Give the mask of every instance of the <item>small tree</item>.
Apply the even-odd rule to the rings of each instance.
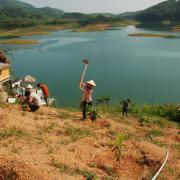
[[[106,105],[110,103],[110,96],[102,96],[97,98],[97,103],[95,104],[99,105],[102,104],[106,104]]]

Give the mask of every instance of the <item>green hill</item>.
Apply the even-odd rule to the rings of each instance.
[[[156,22],[168,20],[175,21],[179,21],[180,19],[180,1],[178,0],[167,0],[167,1],[160,3],[145,10],[140,12],[140,13],[136,15],[136,19],[140,20],[141,21],[149,21]]]
[[[138,11],[134,12],[125,12],[118,15],[117,16],[121,18],[129,19],[133,19],[142,11]]]
[[[49,24],[47,23],[57,18],[59,18],[63,16],[64,12],[61,10],[46,7],[42,8],[37,8],[30,4],[25,3],[15,0],[0,0],[0,27],[3,28],[25,27],[31,26],[39,24]]]
[[[46,7],[44,8],[37,8],[30,4],[25,3],[15,0],[0,0],[0,18],[4,17],[9,18],[37,18],[54,17],[58,17],[63,15],[63,11],[61,10]]]

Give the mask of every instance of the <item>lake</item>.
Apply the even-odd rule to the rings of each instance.
[[[35,46],[3,46],[3,48],[17,49],[11,53],[12,63],[12,68],[17,77],[23,77],[29,74],[33,76],[40,82],[48,84],[52,96],[55,97],[59,105],[64,106],[78,106],[81,95],[78,85],[81,74],[83,70],[83,65],[82,60],[87,58],[90,63],[85,77],[85,81],[92,79],[96,82],[97,86],[94,91],[94,97],[105,96],[110,96],[113,103],[117,103],[124,99],[129,98],[138,103],[180,103],[180,39],[147,38],[141,37],[129,37],[128,33],[156,33],[156,31],[151,31],[143,29],[138,29],[132,26],[115,30],[110,30],[102,32],[92,32],[76,33],[66,30],[54,32],[49,35],[26,37],[20,37],[23,39],[38,39],[42,44]],[[176,34],[178,33],[162,32],[168,34]]]

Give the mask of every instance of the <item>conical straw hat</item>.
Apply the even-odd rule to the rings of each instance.
[[[96,85],[94,81],[92,80],[89,81],[85,83],[88,84],[89,84],[95,87]]]

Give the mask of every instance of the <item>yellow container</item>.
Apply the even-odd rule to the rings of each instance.
[[[10,66],[11,65],[7,64],[0,63],[0,83],[3,83],[10,80]]]

